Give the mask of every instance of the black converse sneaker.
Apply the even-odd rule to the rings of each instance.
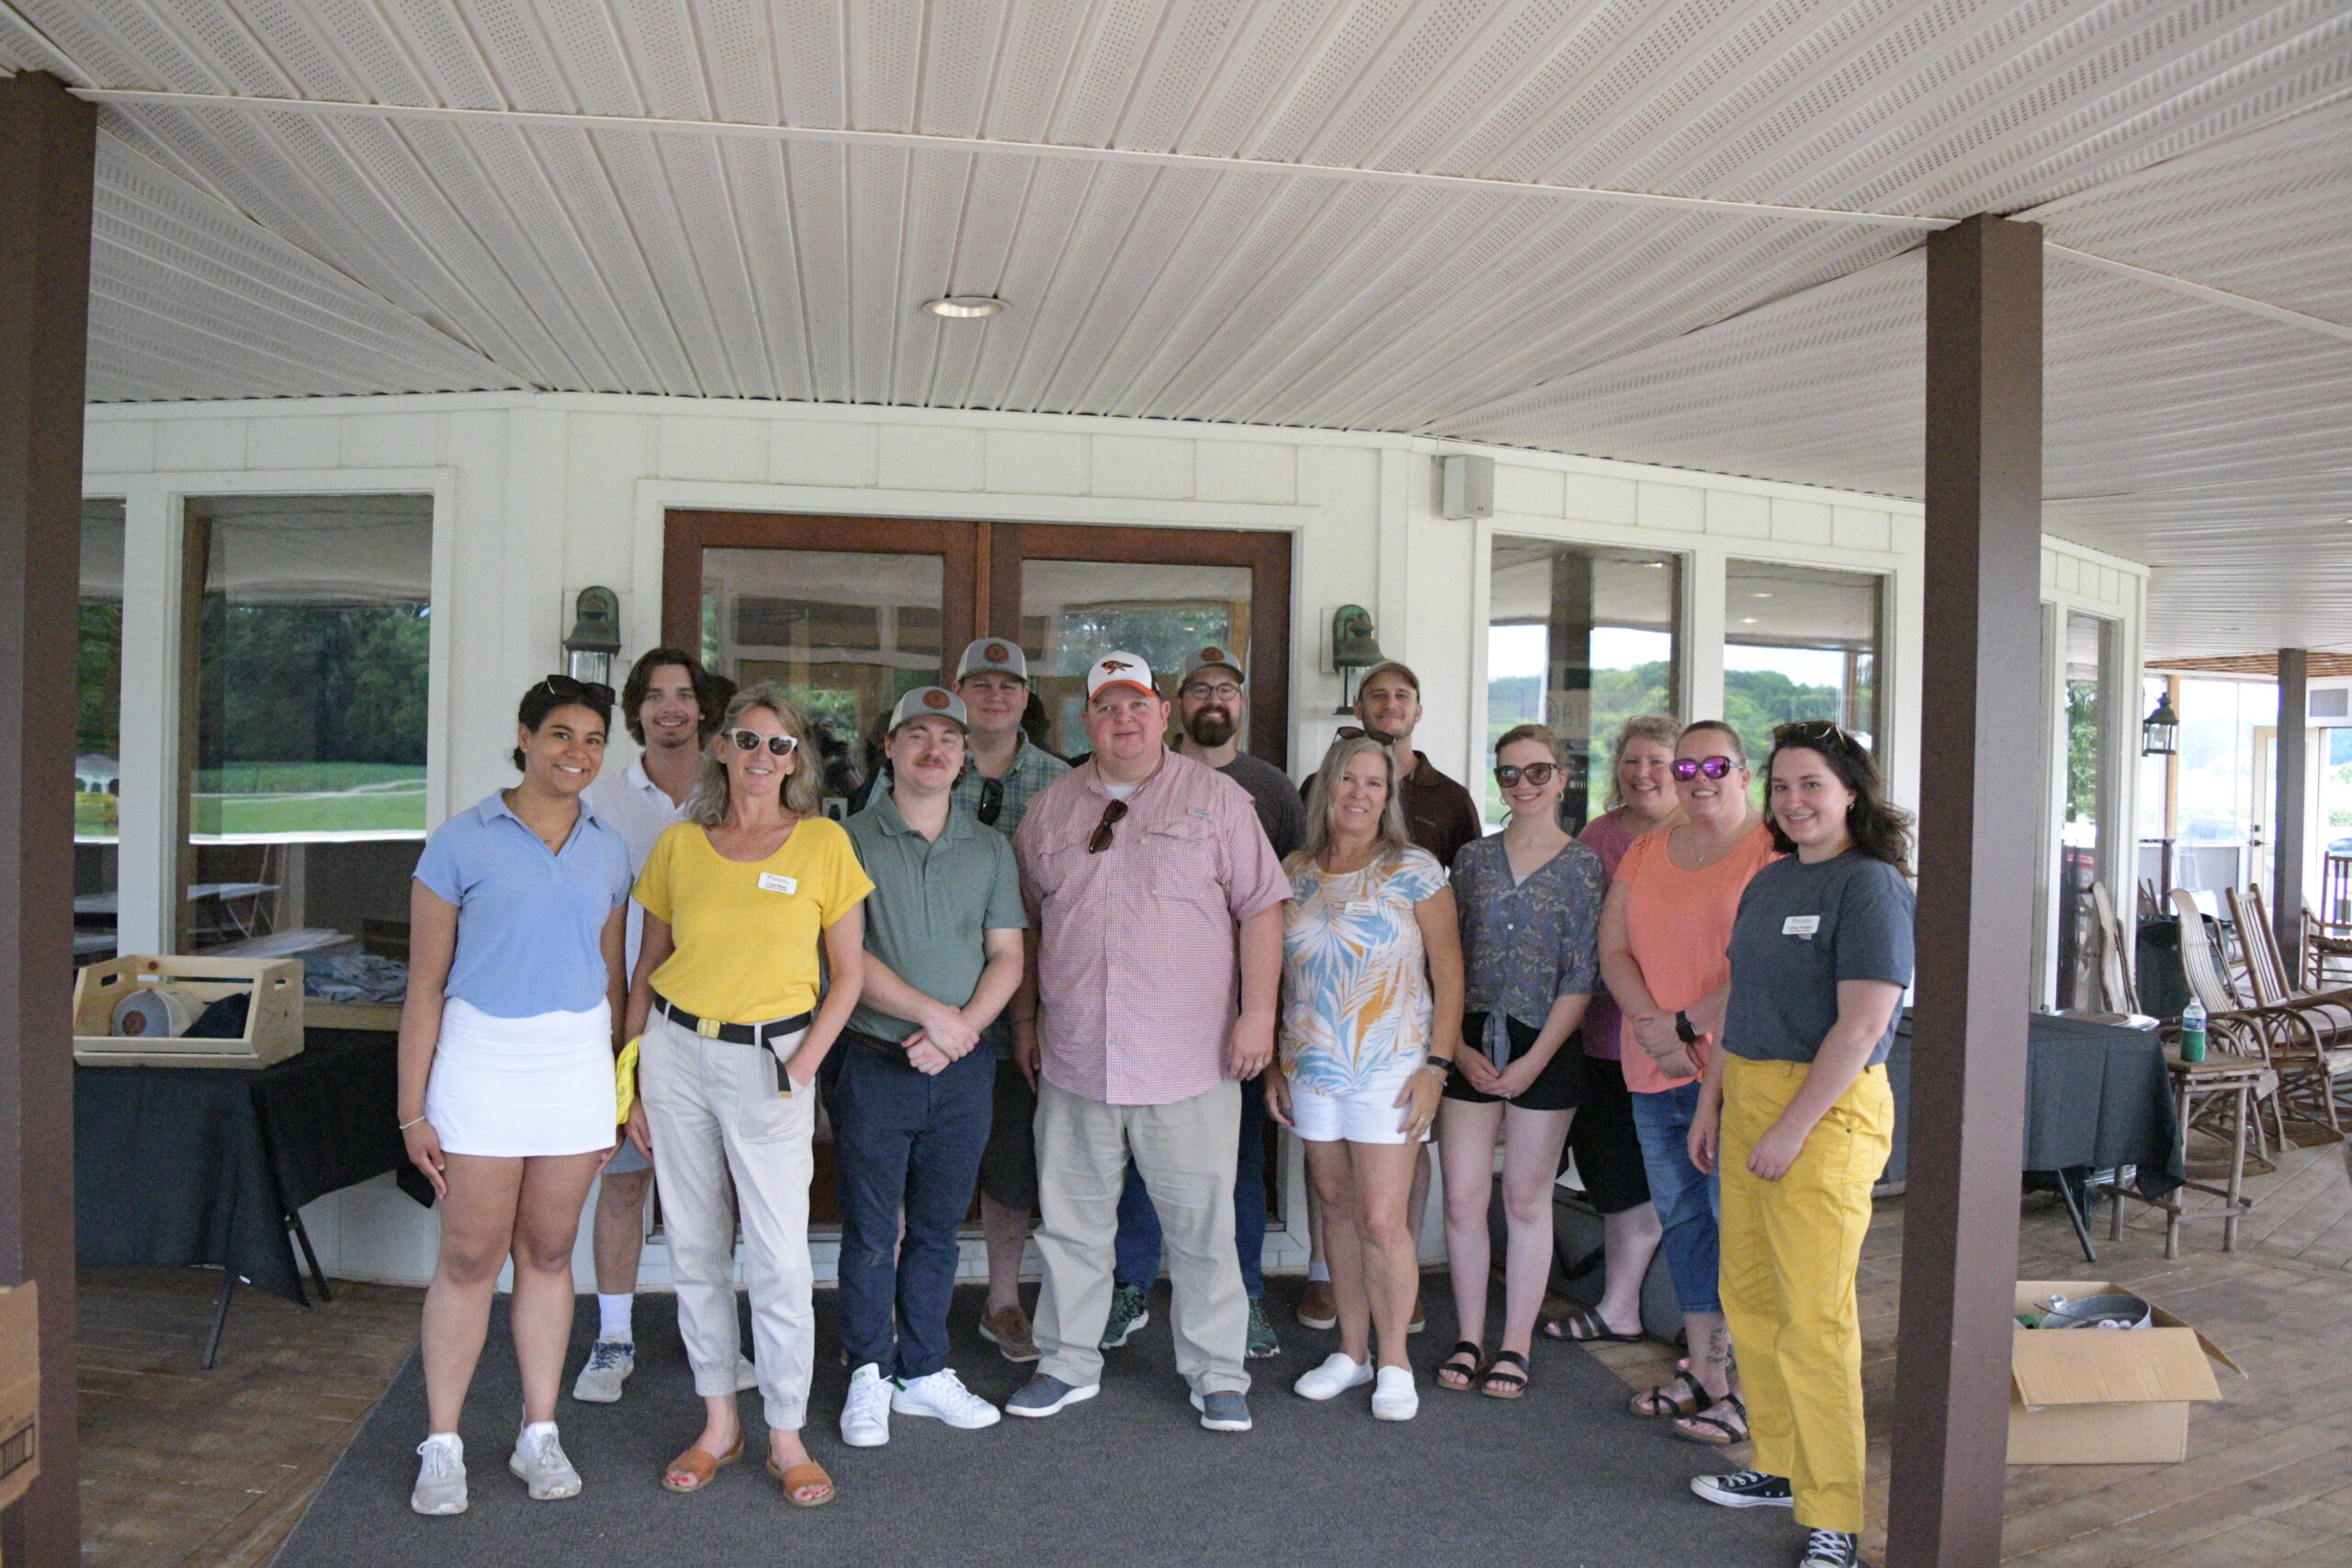
[[[1859,1543],[1856,1535],[1827,1529],[1814,1529],[1810,1533],[1807,1550],[1797,1568],[1859,1568]]]
[[[1794,1506],[1790,1480],[1754,1470],[1745,1470],[1729,1473],[1694,1477],[1690,1483],[1691,1491],[1703,1499],[1727,1507]]]

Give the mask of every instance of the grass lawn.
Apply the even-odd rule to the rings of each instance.
[[[265,834],[327,831],[422,830],[425,825],[425,784],[423,769],[373,764],[288,764],[264,763],[198,771],[192,802],[192,830],[200,834]]]

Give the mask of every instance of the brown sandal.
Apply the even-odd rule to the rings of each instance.
[[[832,1501],[837,1495],[833,1481],[822,1466],[812,1461],[802,1461],[779,1469],[771,1458],[765,1464],[766,1471],[783,1488],[786,1500],[795,1506],[808,1508],[820,1506]],[[804,1498],[798,1495],[801,1488],[821,1486],[824,1490],[815,1497]]]
[[[1637,1393],[1628,1404],[1629,1413],[1645,1418],[1689,1417],[1713,1402],[1694,1375],[1684,1369],[1666,1383]]]
[[[665,1468],[660,1479],[664,1489],[678,1494],[696,1493],[707,1487],[718,1470],[741,1460],[744,1452],[744,1441],[740,1432],[736,1442],[727,1453],[716,1456],[698,1447],[693,1447],[683,1452]],[[672,1477],[680,1474],[692,1477],[690,1483],[680,1485]]]

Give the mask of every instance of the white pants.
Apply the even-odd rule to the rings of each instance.
[[[751,1303],[754,1355],[768,1427],[794,1432],[803,1426],[813,1366],[813,1275],[807,1238],[817,1087],[794,1088],[778,1065],[797,1048],[806,1031],[780,1037],[768,1048],[703,1038],[657,1010],[650,1017],[640,1043],[639,1081],[655,1155],[681,1329],[697,1394],[718,1397],[735,1393],[740,1342],[733,1281],[733,1212],[729,1201],[729,1178],[744,1236],[744,1269]]]
[[[609,1007],[602,1002],[585,1012],[554,1011],[517,1019],[490,1015],[457,998],[446,999],[424,1110],[447,1153],[500,1157],[567,1156],[607,1149],[616,1142],[616,1103]]]

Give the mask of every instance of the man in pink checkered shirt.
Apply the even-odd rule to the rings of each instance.
[[[1034,1326],[1042,1355],[1038,1374],[1005,1406],[1012,1415],[1046,1417],[1098,1392],[1102,1359],[1099,1346],[1111,1303],[1117,1204],[1130,1155],[1144,1178],[1170,1246],[1175,1359],[1207,1429],[1249,1430],[1246,1297],[1235,1248],[1233,1195],[1240,1102],[1272,1055],[1283,906],[1291,890],[1247,792],[1222,774],[1166,748],[1169,710],[1141,658],[1114,651],[1090,666],[1085,725],[1093,757],[1036,796],[1013,840],[1025,902],[1038,933],[1031,983],[1013,1005],[1020,1061],[1041,1078],[1036,1122],[1044,1280]]]

